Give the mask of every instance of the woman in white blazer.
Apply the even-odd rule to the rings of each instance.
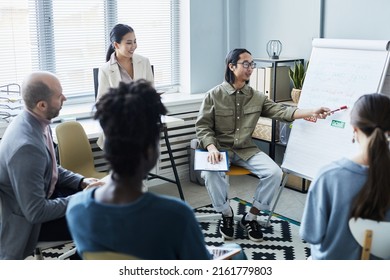
[[[98,83],[99,84],[98,88],[97,101],[105,94],[106,94],[111,87],[116,88],[119,84],[122,81],[127,83],[131,81],[143,78],[149,81],[154,85],[154,77],[149,59],[140,55],[134,53],[137,47],[137,41],[133,28],[124,24],[116,24],[110,32],[110,40],[111,42],[108,48],[106,56],[106,63],[99,68]],[[102,134],[97,141],[97,145],[103,150],[104,135]]]

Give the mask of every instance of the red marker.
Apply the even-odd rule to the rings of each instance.
[[[340,107],[340,108],[333,110],[327,113],[329,114],[342,110],[348,109],[349,108],[345,105],[343,106]]]

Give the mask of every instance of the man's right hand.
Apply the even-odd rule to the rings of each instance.
[[[208,154],[208,159],[207,157],[208,162],[214,164],[218,163],[223,160],[222,155],[215,146],[214,144],[209,144],[211,145],[207,146]]]
[[[84,178],[83,181],[84,185],[82,187],[83,190],[86,190],[92,187],[102,186],[106,183],[98,179],[94,178]]]

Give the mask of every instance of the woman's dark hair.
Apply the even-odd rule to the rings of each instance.
[[[108,49],[106,55],[106,61],[107,63],[110,59],[111,55],[115,50],[113,44],[115,42],[120,43],[122,40],[123,36],[127,34],[128,33],[132,33],[134,32],[133,28],[128,25],[122,24],[118,24],[114,26],[110,33],[110,44],[108,47]]]
[[[382,94],[374,93],[361,96],[355,103],[351,113],[351,124],[359,128],[368,137],[368,148],[367,155],[369,168],[367,180],[360,192],[356,196],[352,205],[351,212],[351,217],[359,218],[358,217],[380,221],[385,219],[386,213],[390,206],[390,154],[388,137],[390,132],[390,98]]]
[[[128,83],[120,82],[118,88],[110,88],[108,93],[102,96],[96,104],[96,112],[94,118],[98,119],[105,135],[105,142],[104,146],[105,156],[111,166],[113,172],[121,176],[130,176],[134,175],[142,157],[147,157],[147,153],[149,148],[157,149],[157,143],[160,139],[161,125],[161,116],[167,113],[166,107],[162,104],[160,96],[149,82],[143,79]]]
[[[238,60],[240,59],[240,55],[243,53],[247,53],[251,55],[251,54],[248,50],[241,48],[237,48],[239,49],[235,49],[229,52],[225,59],[226,68],[225,69],[225,81],[231,84],[233,84],[235,81],[235,77],[232,71],[230,70],[229,65],[231,62],[233,65],[237,65]]]

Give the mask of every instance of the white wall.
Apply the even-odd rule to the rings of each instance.
[[[181,67],[182,80],[184,82],[181,89],[183,92],[196,93],[204,92],[219,83],[223,80],[223,68],[226,45],[225,12],[225,0],[184,0],[182,3],[182,21],[184,24],[181,31],[181,36],[187,40],[182,46],[182,55],[183,59]]]
[[[311,42],[313,38],[319,36],[319,28],[320,24],[319,17],[319,0],[271,0],[246,0],[242,2],[242,8],[241,12],[242,22],[241,30],[242,34],[241,40],[254,57],[267,57],[266,45],[269,40],[276,39],[281,41],[283,46],[281,57],[293,57],[306,58],[311,50]]]
[[[241,46],[239,30],[240,30],[240,10],[242,1],[238,0],[182,0],[182,18],[181,35],[186,41],[182,43],[182,53],[181,78],[183,82],[181,92],[192,93],[203,93],[222,82],[224,77],[224,63],[225,57],[229,50]]]
[[[242,41],[255,55],[266,56],[265,47],[266,42],[271,39],[278,39],[282,41],[283,45],[282,56],[286,56],[301,57],[307,59],[310,57],[311,49],[311,39],[320,36],[321,18],[321,2],[324,2],[324,12],[323,29],[325,38],[356,39],[390,40],[390,22],[389,18],[390,8],[390,1],[386,0],[271,0],[244,0],[241,8],[243,23],[241,27],[241,31],[243,35]]]
[[[329,38],[354,39],[390,40],[390,22],[389,18],[390,10],[390,1],[386,0],[325,0],[325,6],[324,35]]]

